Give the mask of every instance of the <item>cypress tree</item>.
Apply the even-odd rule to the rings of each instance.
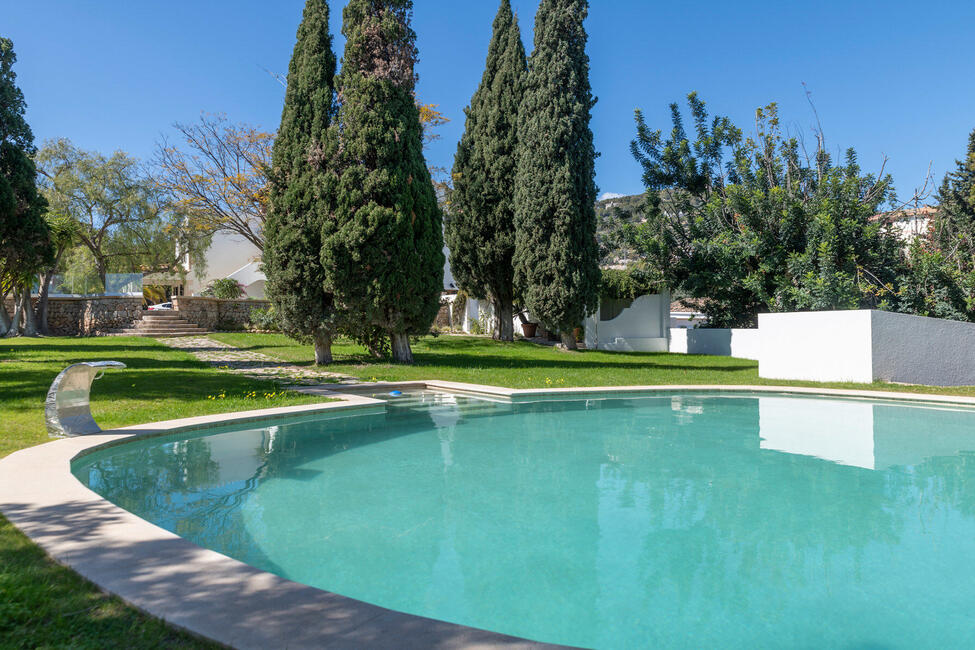
[[[17,86],[13,66],[17,59],[10,39],[0,37],[0,335],[17,335],[21,327],[28,336],[36,334],[30,297],[30,288],[35,274],[54,259],[49,229],[43,217],[47,204],[37,190],[35,165],[32,159],[35,150],[32,133],[24,117],[26,105],[22,91]],[[14,289],[15,313],[12,324],[3,303],[9,289]]]
[[[497,321],[495,339],[513,341],[514,268],[513,261],[515,242],[514,213],[514,189],[517,164],[517,123],[527,69],[525,52],[516,16],[512,12],[510,0],[502,0],[494,25],[485,72],[466,112],[465,132],[459,144],[452,173],[454,183],[449,214],[446,218],[445,236],[450,253],[451,269],[460,287],[473,297],[492,300]]]
[[[588,13],[587,0],[542,0],[536,17],[535,48],[529,63],[525,93],[518,120],[519,160],[515,189],[516,250],[514,259],[516,287],[530,313],[548,327],[560,330],[565,348],[577,348],[572,330],[598,307],[600,275],[596,239],[594,145],[589,124],[594,101],[589,80],[589,62],[585,50],[587,38],[583,23]]]
[[[329,213],[330,184],[333,177],[334,142],[329,131],[336,112],[334,82],[336,63],[329,26],[329,9],[326,0],[307,0],[289,68],[285,102],[279,131],[273,147],[269,194],[269,211],[265,226],[264,270],[267,277],[266,292],[273,303],[283,330],[291,336],[314,343],[316,364],[331,363],[331,342],[336,330],[332,295],[324,289],[325,278],[321,260],[322,226]]]
[[[338,84],[340,101],[338,124],[340,163],[335,211],[324,227],[322,259],[328,287],[335,293],[336,302],[354,318],[384,330],[391,338],[393,359],[402,362],[413,362],[408,336],[427,332],[439,309],[444,264],[442,218],[429,171],[422,155],[422,133],[418,109],[414,101],[416,49],[415,34],[411,28],[412,2],[408,0],[350,0],[343,13],[343,33],[347,40]]]

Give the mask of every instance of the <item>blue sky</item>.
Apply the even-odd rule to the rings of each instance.
[[[971,29],[975,22],[975,2],[934,0],[924,2],[856,0],[804,3],[779,0],[670,1],[594,0],[588,22],[593,89],[599,98],[592,125],[598,150],[597,179],[601,192],[636,193],[642,191],[639,168],[627,150],[634,133],[633,110],[640,106],[654,128],[669,128],[667,105],[696,89],[714,112],[725,114],[750,132],[755,108],[776,100],[788,126],[807,129],[814,121],[802,84],[808,84],[831,148],[857,147],[864,169],[877,172],[885,155],[902,198],[923,183],[929,164],[938,180],[963,153],[969,132],[975,128],[975,86],[971,64]],[[191,121],[202,111],[226,113],[231,119],[277,128],[284,90],[263,69],[286,72],[304,0],[170,0],[166,2],[108,0],[3,0],[1,35],[13,38],[19,59],[16,70],[29,105],[28,116],[38,141],[64,135],[83,147],[107,152],[120,149],[145,158],[174,121]],[[463,109],[480,80],[497,2],[493,0],[416,0],[414,24],[421,56],[419,93],[424,102],[437,103],[452,120],[428,154],[431,163],[449,167],[463,127]],[[530,52],[536,0],[513,0]],[[345,2],[331,2],[337,53],[341,56],[340,11]]]

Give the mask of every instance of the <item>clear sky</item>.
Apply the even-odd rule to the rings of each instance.
[[[810,88],[831,149],[857,148],[864,169],[877,172],[885,155],[902,199],[923,183],[929,164],[938,179],[962,154],[975,121],[975,78],[972,50],[975,3],[970,0],[820,0],[814,3],[785,0],[593,0],[589,23],[592,86],[599,99],[592,124],[598,151],[597,180],[601,192],[636,193],[643,191],[639,168],[627,150],[634,133],[633,109],[642,107],[653,127],[669,129],[668,104],[696,89],[716,113],[726,114],[750,133],[755,108],[776,100],[788,126],[805,129],[815,123],[802,84]],[[29,105],[28,116],[38,141],[63,135],[83,147],[108,152],[118,149],[146,158],[173,122],[194,120],[201,111],[226,113],[231,119],[277,128],[284,91],[264,70],[286,72],[304,0],[0,0],[0,35],[13,38],[19,61],[15,71]],[[438,104],[452,121],[427,156],[432,164],[449,167],[463,127],[463,110],[481,78],[496,0],[415,0],[415,22],[421,59],[419,92],[422,102]],[[514,0],[529,52],[537,0]],[[337,53],[341,56],[340,11],[345,1],[331,1]]]

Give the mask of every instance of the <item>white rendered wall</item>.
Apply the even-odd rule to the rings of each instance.
[[[759,330],[761,334],[759,357],[759,374],[762,378],[796,380],[871,383],[873,379],[871,344],[871,312],[863,310],[845,311],[759,314]]]
[[[759,373],[762,378],[819,381],[844,381],[866,383],[881,381],[944,386],[975,385],[975,324],[879,311],[858,310],[759,315],[761,342]]]
[[[758,329],[702,329],[670,328],[670,353],[693,354],[717,356],[725,356],[753,360],[759,360],[760,340]]]
[[[669,293],[641,296],[615,318],[607,321],[601,320],[599,310],[585,321],[585,336],[587,348],[610,351],[633,352],[667,352],[669,345],[670,299]]]
[[[186,291],[188,295],[197,295],[201,292],[214,280],[226,278],[251,263],[261,258],[261,253],[259,249],[241,236],[224,232],[218,232],[213,235],[211,244],[205,255],[206,263],[206,268],[202,278],[198,278],[194,268],[188,268]]]

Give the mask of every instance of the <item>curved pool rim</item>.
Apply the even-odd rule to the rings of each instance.
[[[289,581],[194,544],[124,510],[85,487],[71,472],[72,461],[95,451],[146,437],[169,435],[251,422],[294,418],[313,414],[359,412],[385,408],[385,402],[356,393],[406,388],[460,393],[513,401],[584,398],[614,395],[704,394],[735,395],[775,394],[950,406],[975,407],[975,398],[894,392],[775,386],[638,386],[521,390],[452,382],[430,381],[303,388],[308,393],[342,400],[318,404],[181,419],[106,431],[98,435],[62,439],[16,452],[0,460],[0,512],[58,562],[74,570],[105,591],[117,595],[140,610],[194,634],[237,648],[262,648],[287,642],[289,647],[452,647],[550,648],[555,646],[398,612]]]

